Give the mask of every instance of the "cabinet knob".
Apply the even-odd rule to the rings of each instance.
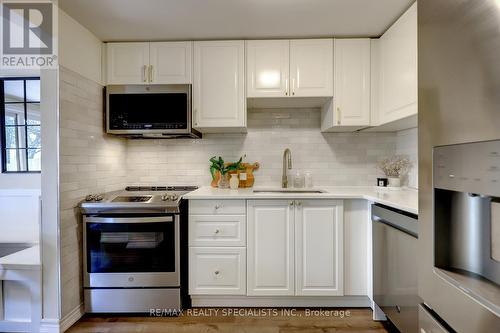
[[[220,275],[220,271],[219,270],[215,270],[214,273],[216,276]]]
[[[219,234],[220,232],[219,228],[218,230],[217,228],[214,232],[215,234]]]
[[[221,207],[222,209],[222,204],[216,204],[215,207],[216,210],[220,209]]]
[[[293,206],[294,204],[293,200],[292,202],[291,200],[289,203],[290,206]]]
[[[297,201],[296,204],[297,206],[301,206],[303,204],[299,201]]]

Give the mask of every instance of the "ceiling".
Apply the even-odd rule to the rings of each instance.
[[[62,9],[104,41],[165,40],[237,39],[308,37],[336,36],[341,37],[365,36],[374,37],[380,36],[415,0],[59,0],[59,4]]]

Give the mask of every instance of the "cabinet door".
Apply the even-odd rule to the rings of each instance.
[[[346,126],[370,126],[370,39],[335,39],[334,49],[335,55],[335,86],[334,90],[335,112],[335,125]]]
[[[296,226],[295,230],[296,248],[296,295],[313,296],[338,296],[343,295],[343,215],[342,202],[333,200],[297,200],[295,214]]]
[[[247,249],[248,253],[247,278],[247,295],[254,296],[279,296],[295,294],[294,277],[294,210],[293,201],[285,200],[248,200],[247,205]]]
[[[379,122],[382,124],[417,114],[417,8],[415,3],[392,27],[380,38],[380,95]]]
[[[149,43],[107,43],[107,84],[148,84],[149,49]]]
[[[264,40],[262,41],[248,41],[246,45],[247,63],[247,97],[284,97],[289,95],[289,40]]]
[[[150,44],[150,63],[151,67],[150,78],[151,82],[157,84],[188,84],[192,83],[192,42],[154,42]]]
[[[207,42],[194,42],[194,68],[193,99],[194,127],[198,128],[205,132],[210,132],[211,128],[219,129],[246,128],[246,102],[244,86],[244,41],[207,41]]]
[[[313,39],[305,40],[290,40],[290,72],[291,86],[290,91],[292,96],[301,97],[328,97],[333,96],[333,39]]]
[[[246,292],[246,253],[245,248],[239,247],[229,248],[191,247],[189,250],[189,293],[192,295],[244,295]]]

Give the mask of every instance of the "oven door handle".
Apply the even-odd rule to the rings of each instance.
[[[159,217],[132,217],[126,218],[104,217],[90,217],[86,219],[85,223],[161,223],[174,222],[173,216],[163,216]]]

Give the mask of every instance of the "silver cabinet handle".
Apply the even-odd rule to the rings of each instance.
[[[292,81],[292,95],[295,95],[295,78],[293,78]]]
[[[337,107],[337,124],[340,125],[341,123],[341,111],[340,107]]]
[[[149,68],[149,82],[153,82],[154,80],[154,74],[153,65],[150,65]]]
[[[147,82],[148,80],[148,78],[147,75],[148,77],[147,68],[149,66],[145,65],[143,67],[143,82]]]
[[[289,91],[288,83],[288,79],[285,79],[285,96],[288,96],[288,89]]]

